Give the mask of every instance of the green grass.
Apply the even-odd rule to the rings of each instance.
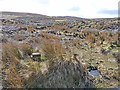
[[[46,58],[48,57],[42,56],[40,57],[41,61],[46,61],[48,59]]]

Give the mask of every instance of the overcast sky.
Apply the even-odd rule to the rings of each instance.
[[[75,16],[85,18],[103,18],[118,17],[118,4],[119,0],[0,0],[0,11],[5,11],[22,12],[38,13],[40,14],[52,16]]]

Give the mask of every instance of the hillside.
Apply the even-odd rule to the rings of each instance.
[[[1,36],[1,42],[3,51],[2,52],[2,60],[3,66],[1,70],[2,74],[3,82],[3,87],[16,88],[16,87],[25,88],[115,88],[119,87],[119,71],[120,55],[119,51],[120,47],[119,38],[120,33],[119,30],[119,20],[116,18],[106,18],[86,19],[77,17],[67,16],[49,16],[37,14],[28,13],[8,12],[2,12],[2,16],[0,20],[2,22],[1,29],[2,27]]]

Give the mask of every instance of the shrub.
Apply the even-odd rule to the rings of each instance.
[[[22,88],[23,86],[23,81],[17,70],[15,66],[10,67],[7,71],[7,75],[6,80],[8,82],[5,82],[9,84],[8,85],[7,87],[12,88]]]
[[[16,59],[21,59],[21,55],[16,45],[14,45],[11,43],[6,43],[2,45],[4,46],[3,47],[2,58],[3,62],[7,62],[5,63],[9,62],[13,62],[12,59],[13,61],[16,57]]]
[[[95,43],[95,38],[94,34],[89,34],[86,38],[86,40],[90,43]]]
[[[31,55],[33,51],[33,49],[31,45],[27,44],[22,44],[21,47],[21,49],[23,53],[23,57],[26,57]]]
[[[20,41],[26,40],[25,39],[25,37],[21,35],[17,35],[19,34],[15,35],[15,40]]]
[[[6,86],[12,88],[18,88],[23,86],[22,78],[20,76],[18,72],[20,70],[21,66],[20,62],[21,56],[18,49],[16,45],[14,45],[11,43],[7,43],[3,44],[3,46],[2,58],[3,64],[2,62],[3,66],[3,70],[2,68],[3,72],[7,73],[3,76],[6,78],[3,78],[4,83],[5,81],[4,86]]]
[[[44,39],[49,39],[60,40],[60,38],[55,36],[56,35],[50,35],[45,32],[42,32],[41,35]]]
[[[65,52],[63,47],[59,40],[57,40],[53,38],[45,39],[44,37],[43,42],[43,49],[42,47],[44,54],[45,52],[46,57],[50,58],[48,59],[54,58],[61,57]]]

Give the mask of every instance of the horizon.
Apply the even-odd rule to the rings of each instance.
[[[8,11],[0,11],[2,13],[0,14],[5,13],[15,13],[28,14],[33,14],[46,16],[51,17],[73,17],[86,19],[104,19],[115,18],[119,18],[119,16],[115,17],[102,17],[104,18],[100,17],[96,18],[97,17],[93,18],[86,18],[74,16],[52,16],[41,14],[37,13],[25,12],[20,12]]]
[[[84,18],[114,18],[119,17],[119,11],[118,13],[119,6],[118,8],[119,4],[118,5],[119,1],[119,0],[107,0],[105,1],[101,0],[95,1],[97,0],[83,0],[85,1],[79,0],[70,0],[72,1],[65,0],[67,1],[63,0],[59,0],[61,1],[55,0],[28,0],[30,1],[26,0],[27,1],[19,0],[0,0],[0,11],[5,12],[3,11],[8,12],[12,12],[29,13],[40,14],[48,16],[70,16]]]

